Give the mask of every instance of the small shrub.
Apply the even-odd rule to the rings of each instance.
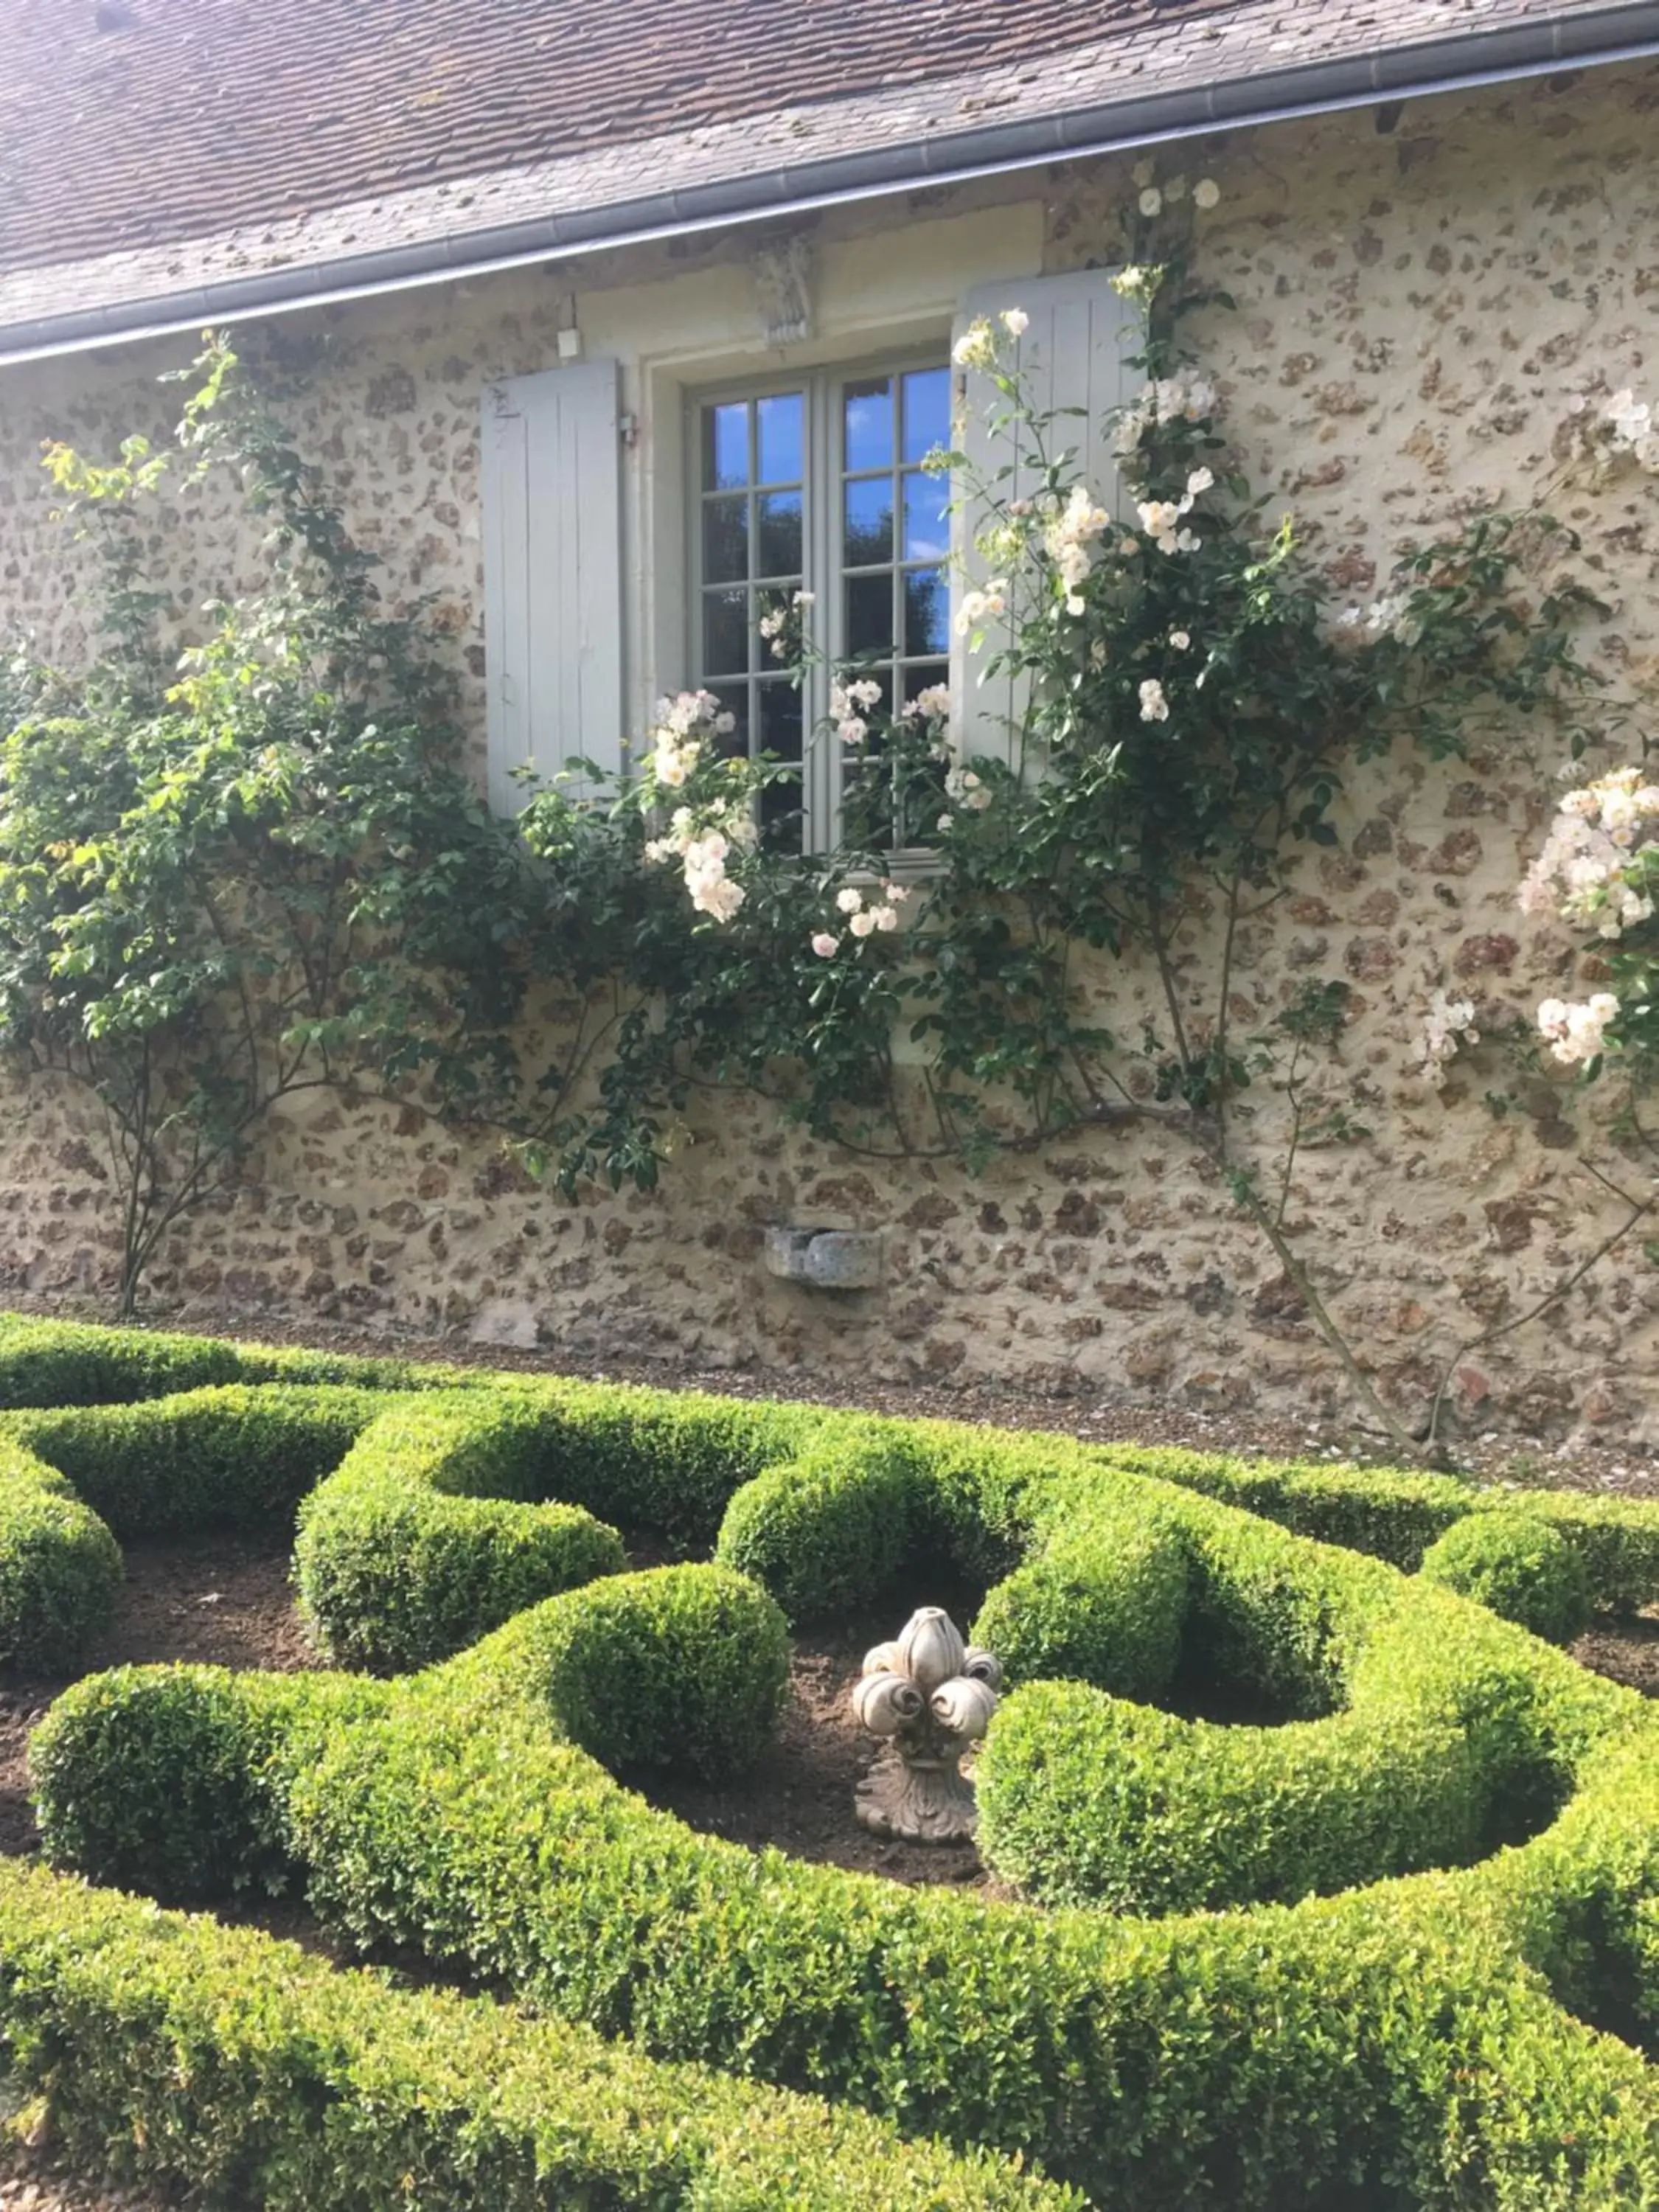
[[[85,1643],[104,1626],[124,1572],[118,1547],[105,1522],[75,1497],[62,1477],[7,1439],[0,1439],[0,1665],[45,1674],[67,1670],[77,1662]]]
[[[1569,1644],[1584,1632],[1590,1617],[1589,1578],[1580,1554],[1557,1528],[1527,1512],[1505,1513],[1494,1510],[1471,1515],[1453,1525],[1425,1553],[1420,1571],[1424,1578],[1457,1591],[1553,1644]]]
[[[753,1577],[771,1593],[793,1623],[820,1619],[878,1600],[893,1583],[913,1544],[916,1477],[903,1458],[884,1440],[848,1438],[789,1460],[747,1482],[731,1499],[721,1523],[715,1555],[721,1563]]]
[[[690,1565],[614,1577],[526,1612],[433,1680],[443,1695],[484,1692],[486,1703],[500,1706],[526,1698],[592,1757],[612,1767],[678,1769],[714,1781],[750,1765],[769,1741],[787,1691],[789,1649],[786,1622],[777,1605],[757,1583],[720,1565]]]
[[[243,1358],[237,1346],[220,1340],[72,1322],[11,1318],[0,1334],[0,1407],[71,1407],[137,1401],[242,1379]]]
[[[278,1747],[301,1759],[331,1721],[374,1711],[380,1686],[341,1676],[239,1675],[207,1665],[118,1668],[77,1682],[58,1698],[29,1741],[29,1768],[44,1848],[52,1863],[171,1903],[201,1904],[252,1887],[281,1887],[289,1864],[283,1797],[272,1763]]]
[[[1057,1531],[1036,1555],[992,1591],[973,1626],[972,1639],[996,1654],[1010,1684],[1064,1677],[1131,1698],[1152,1699],[1168,1688],[1177,1663],[1188,1595],[1187,1551],[1180,1529],[1137,1497],[1119,1500],[1109,1495],[1081,1508],[1075,1523],[1061,1510],[1055,1516]]]
[[[188,1534],[213,1528],[268,1528],[291,1525],[300,1502],[335,1468],[387,1402],[377,1394],[339,1387],[263,1386],[234,1382],[128,1405],[21,1412],[9,1417],[9,1434],[60,1472],[119,1538]]]
[[[304,1612],[333,1657],[345,1664],[389,1672],[423,1666],[465,1647],[539,1599],[623,1569],[627,1560],[619,1534],[579,1505],[536,1502],[550,1480],[547,1425],[536,1406],[509,1392],[407,1400],[380,1413],[331,1477],[312,1492],[301,1508],[295,1568]]]
[[[1047,1905],[1091,1904],[1115,1912],[1160,1913],[1298,1900],[1430,1866],[1462,1863],[1475,1854],[1485,1828],[1491,1785],[1462,1733],[1451,1723],[1414,1715],[1346,1716],[1271,1729],[1211,1726],[1108,1697],[1075,1682],[1039,1682],[1018,1692],[1002,1706],[977,1765],[981,1851],[997,1872]]]

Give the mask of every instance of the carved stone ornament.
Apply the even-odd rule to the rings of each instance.
[[[811,249],[807,237],[797,233],[769,240],[757,246],[751,256],[750,264],[764,338],[768,346],[776,349],[803,341],[812,334]]]
[[[943,1609],[926,1607],[915,1613],[896,1641],[878,1645],[867,1654],[852,1698],[859,1723],[890,1746],[856,1790],[856,1814],[860,1824],[878,1836],[925,1842],[955,1842],[971,1837],[976,1819],[973,1785],[960,1771],[959,1759],[970,1745],[981,1740],[1000,1700],[1000,1665],[989,1651],[967,1645]]]

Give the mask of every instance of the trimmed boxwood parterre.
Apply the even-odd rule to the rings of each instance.
[[[514,1510],[555,1503],[716,1549],[716,1563],[603,1577],[542,1599],[453,1656],[393,1680],[146,1668],[88,1680],[59,1700],[33,1746],[44,1833],[60,1864],[184,1900],[292,1880],[332,1928],[362,1945],[410,1947],[667,2061],[701,2063],[888,2116],[904,2130],[1034,2160],[1101,2206],[1659,2206],[1659,2094],[1641,2049],[1659,2022],[1659,1723],[1645,1705],[1465,1598],[1358,1552],[1415,1563],[1444,1528],[1488,1506],[1468,1485],[1091,1449],[1059,1438],[501,1376],[463,1419],[457,1394],[353,1399],[337,1471],[293,1501],[311,1530],[388,1419],[407,1443],[365,1477],[442,1505],[504,1466]],[[623,1786],[655,1762],[725,1771],[756,1749],[782,1689],[783,1619],[757,1577],[799,1617],[844,1605],[860,1542],[871,1546],[867,1582],[941,1567],[995,1583],[975,1632],[1002,1639],[1012,1684],[980,1761],[986,1855],[1049,1909],[902,1887],[694,1834]],[[1631,1502],[1506,1493],[1501,1504],[1559,1531],[1602,1602],[1626,1603],[1659,1589],[1659,1513]],[[1277,1725],[1231,1728],[1133,1703],[1211,1680],[1275,1714]],[[94,2103],[115,2133],[143,2097],[118,2063]],[[205,1421],[190,1401],[240,1402],[224,1385],[155,1407],[153,1420]],[[1217,1493],[1347,1539],[1345,1550],[1279,1528]],[[313,1453],[319,1393],[280,1385]],[[121,1453],[82,1447],[116,1496]],[[926,2203],[894,2172],[888,2203]]]
[[[262,2206],[269,2212],[369,2212],[411,2206],[422,2212],[560,2212],[573,2207],[740,2212],[1066,2212],[1079,2199],[989,2156],[909,2141],[863,2112],[740,2081],[711,2069],[661,2064],[580,2027],[439,1990],[401,1991],[374,1972],[335,1970],[293,1946],[9,1863],[0,1871],[0,2014],[13,2098],[39,2096],[63,2145],[124,2175],[182,2182],[206,2205]]]

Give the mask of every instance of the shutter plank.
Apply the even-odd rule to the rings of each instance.
[[[623,733],[620,476],[617,362],[599,359],[500,383],[486,392],[482,493],[484,506],[485,628],[489,797],[498,811],[517,811],[529,795],[512,771],[527,761],[544,783],[562,772],[567,758],[580,755],[595,762],[606,781],[571,777],[562,787],[575,798],[602,798],[622,770]]]
[[[1111,288],[1108,271],[1092,270],[1054,277],[1008,280],[970,292],[963,301],[956,337],[978,319],[1018,307],[1030,318],[1020,347],[1020,363],[1035,409],[1080,408],[1084,414],[1061,417],[1048,433],[1051,449],[1071,451],[1099,504],[1121,515],[1127,513],[1127,497],[1112,447],[1109,414],[1133,398],[1141,378],[1125,363],[1135,328],[1133,312]],[[956,713],[954,743],[962,757],[986,756],[1020,765],[1012,756],[1024,710],[1024,694],[1009,676],[981,683],[979,673],[994,651],[994,630],[979,654],[972,654],[953,631],[951,676]],[[1010,459],[1006,439],[993,435],[983,417],[991,389],[987,380],[969,371],[957,391],[970,410],[960,443],[976,471],[989,477]],[[982,503],[969,502],[957,513],[953,525],[954,598],[988,581],[990,573],[972,542],[986,518]],[[1026,495],[1034,489],[1026,470],[1006,488],[1009,496]]]

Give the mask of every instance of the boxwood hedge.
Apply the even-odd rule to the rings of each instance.
[[[659,2064],[584,2029],[441,1991],[403,1992],[373,1973],[336,1970],[292,1946],[12,1863],[0,1867],[0,2021],[12,2101],[34,2100],[66,2148],[124,2176],[185,2185],[196,2202],[285,2212],[369,2212],[404,2206],[427,2212],[563,2212],[572,2207],[737,2212],[1068,2212],[1079,2199],[987,2156],[908,2140],[860,2111],[757,2087],[708,2069]]]
[[[1425,1552],[1419,1573],[1475,1600],[1553,1644],[1569,1644],[1585,1631],[1591,1615],[1589,1575],[1583,1557],[1554,1526],[1531,1515],[1493,1511],[1471,1515],[1454,1524]]]
[[[410,1400],[383,1411],[301,1506],[295,1566],[302,1607],[327,1651],[343,1663],[389,1671],[418,1666],[455,1651],[542,1597],[623,1568],[626,1555],[618,1533],[579,1505],[544,1500],[550,1480],[547,1435],[532,1407],[513,1394],[477,1391]]]
[[[1102,2206],[1622,2207],[1659,2203],[1659,2095],[1640,2049],[1659,2025],[1659,1723],[1645,1705],[1466,1598],[1402,1573],[1452,1524],[1501,1502],[1455,1482],[1083,1448],[1066,1439],[502,1377],[490,1417],[457,1415],[455,1394],[380,1401],[341,1455],[372,1458],[377,1424],[404,1439],[374,1477],[437,1498],[489,1463],[514,1510],[556,1502],[718,1547],[726,1564],[607,1577],[543,1600],[452,1656],[393,1682],[140,1668],[76,1686],[35,1740],[42,1824],[56,1858],[97,1876],[198,1898],[292,1878],[344,1938],[419,1952],[653,2054],[869,2108],[906,2130],[1036,2161]],[[781,1692],[783,1626],[739,1559],[799,1613],[842,1601],[863,1540],[871,1573],[918,1561],[995,1582],[979,1625],[1008,1641],[1015,1681],[981,1760],[986,1852],[1048,1908],[902,1887],[696,1835],[623,1786],[636,1771],[676,1758],[714,1773],[752,1753]],[[1633,1503],[1530,1494],[1500,1501],[1560,1533],[1603,1604],[1659,1589],[1659,1514]],[[1208,1677],[1276,1723],[1224,1728],[1127,1703]],[[162,2096],[117,2063],[99,2108]],[[896,2169],[886,2203],[916,2202]]]

